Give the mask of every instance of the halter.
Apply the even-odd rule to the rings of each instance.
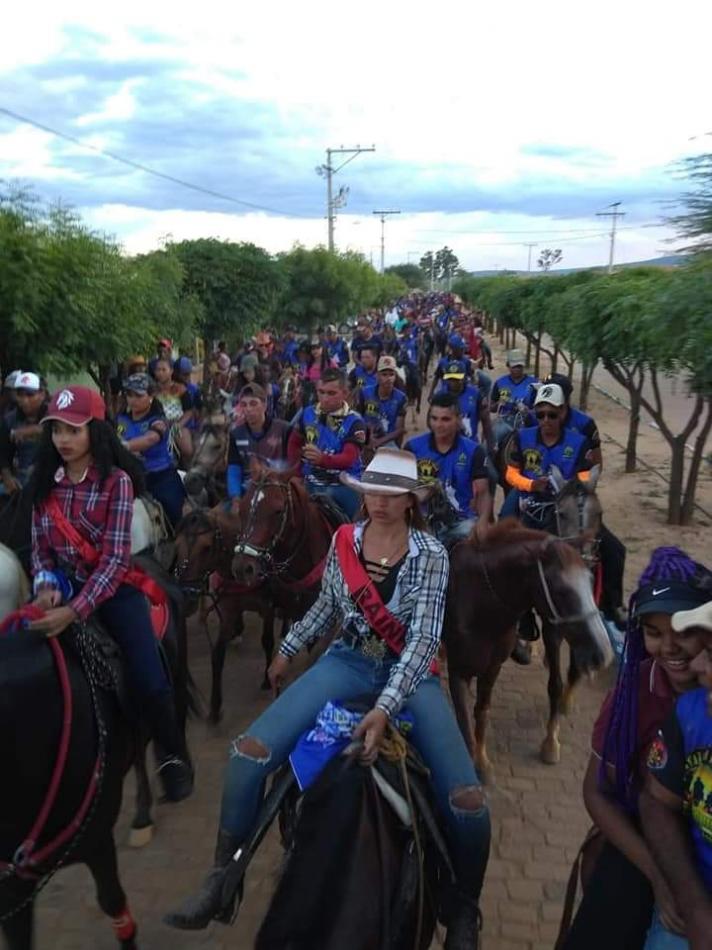
[[[249,508],[247,521],[244,531],[241,532],[234,549],[235,554],[253,558],[262,563],[265,568],[276,574],[285,573],[298,554],[298,547],[285,559],[281,561],[275,560],[275,552],[283,540],[291,515],[295,513],[294,496],[291,484],[280,480],[271,479],[267,475],[256,480]],[[277,531],[272,535],[269,545],[265,547],[260,547],[246,540],[253,532],[256,522],[260,491],[272,487],[278,488],[286,497],[286,503],[281,510],[280,521]]]
[[[209,578],[214,571],[213,567],[208,568],[196,579],[195,583],[187,585],[181,583],[181,577],[190,564],[193,544],[198,537],[211,533],[213,537],[210,554],[215,555],[221,552],[228,554],[228,549],[225,544],[223,534],[219,524],[212,522],[208,516],[204,514],[207,526],[186,532],[188,543],[188,555],[174,566],[173,574],[183,591],[189,594],[199,595],[207,591]]]

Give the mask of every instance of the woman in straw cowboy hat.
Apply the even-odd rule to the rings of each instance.
[[[293,657],[305,646],[327,634],[338,624],[340,633],[323,656],[299,678],[234,742],[225,778],[215,864],[198,895],[189,899],[167,922],[183,929],[202,929],[215,917],[229,917],[230,909],[222,904],[222,887],[226,867],[254,825],[266,777],[285,761],[301,734],[312,726],[323,705],[336,698],[345,701],[372,695],[373,706],[353,732],[363,740],[363,761],[373,762],[388,721],[407,706],[415,722],[410,738],[431,771],[434,793],[444,819],[457,880],[456,893],[450,911],[447,948],[469,950],[478,945],[478,901],[488,857],[490,835],[489,816],[474,767],[434,670],[441,634],[448,579],[448,560],[443,546],[423,530],[419,512],[416,458],[410,452],[380,448],[359,480],[343,473],[343,482],[363,496],[365,520],[339,528],[327,557],[320,596],[303,620],[292,626],[268,672],[274,691],[278,693]]]

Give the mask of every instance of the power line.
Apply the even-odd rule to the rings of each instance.
[[[240,199],[187,181],[169,174],[158,171],[143,164],[85,142],[73,136],[48,126],[38,121],[19,114],[9,109],[0,106],[0,113],[5,115],[19,122],[29,125],[66,141],[137,170],[188,189],[208,196],[256,210],[263,211],[281,216],[300,218],[306,217],[292,212],[279,210]]]

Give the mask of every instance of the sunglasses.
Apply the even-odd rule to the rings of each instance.
[[[540,411],[535,414],[537,420],[555,420],[559,418],[558,412],[548,411]]]

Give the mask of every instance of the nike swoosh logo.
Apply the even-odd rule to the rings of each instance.
[[[672,588],[668,587],[665,587],[667,588],[657,589],[653,588],[652,592],[653,596],[656,596],[670,590]]]

